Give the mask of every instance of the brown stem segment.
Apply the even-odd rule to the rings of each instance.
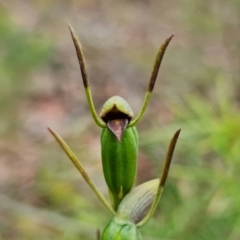
[[[96,234],[97,240],[100,240],[101,234],[100,229],[97,229]]]

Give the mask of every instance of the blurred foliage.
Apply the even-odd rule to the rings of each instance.
[[[237,105],[232,104],[233,100],[230,95],[229,84],[223,79],[218,79],[215,81],[216,93],[216,102],[210,105],[208,99],[204,99],[201,95],[191,94],[183,97],[185,104],[177,105],[173,105],[172,109],[176,118],[177,125],[182,126],[182,140],[178,146],[178,163],[173,165],[171,169],[171,175],[175,180],[171,181],[170,185],[165,191],[160,207],[160,211],[156,221],[146,232],[150,234],[154,232],[154,237],[161,236],[170,237],[170,239],[236,239],[240,236],[239,225],[239,216],[240,218],[239,205],[240,198],[239,189],[239,167],[240,145],[239,130],[240,116]],[[164,140],[160,136],[161,129],[154,129],[152,133],[146,133],[151,136],[156,135],[153,142],[150,138],[148,143],[154,144]]]
[[[240,4],[239,0],[221,1],[186,1],[109,1],[33,1],[23,0],[20,5],[18,1],[3,2],[0,12],[0,146],[0,239],[55,239],[82,240],[95,239],[96,228],[103,229],[111,217],[99,202],[46,130],[47,125],[58,131],[83,163],[86,169],[102,191],[107,195],[100,162],[99,129],[94,129],[81,84],[78,65],[66,23],[71,22],[80,37],[86,57],[94,99],[98,108],[109,97],[116,94],[121,95],[135,108],[140,106],[155,53],[160,41],[166,38],[171,32],[175,32],[175,36],[166,53],[158,80],[165,79],[161,83],[157,82],[147,113],[139,126],[140,147],[138,183],[158,176],[168,143],[172,135],[178,128],[182,130],[165,190],[156,213],[151,221],[141,231],[145,240],[198,240],[219,239],[238,240],[240,236],[240,195],[239,191],[240,121],[239,103],[240,43]]]
[[[31,85],[30,78],[31,71],[42,63],[46,63],[49,58],[51,45],[47,42],[44,42],[44,39],[36,33],[28,33],[22,29],[18,29],[12,22],[7,12],[0,8],[0,43],[1,47],[0,64],[0,83],[1,87],[0,102],[1,113],[0,126],[0,132],[2,136],[7,136],[13,132],[20,126],[19,121],[19,108],[21,107],[19,99],[26,98],[30,91],[29,85]]]

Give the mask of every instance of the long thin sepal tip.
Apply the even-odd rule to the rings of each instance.
[[[175,34],[171,34],[163,43],[160,47],[160,48],[158,52],[155,60],[153,69],[151,77],[149,82],[148,91],[149,92],[151,93],[154,87],[157,77],[160,67],[164,54],[170,42],[174,35]]]
[[[76,51],[79,63],[82,76],[83,82],[85,88],[89,87],[88,78],[86,68],[84,57],[82,49],[81,44],[74,30],[70,24],[68,24],[68,25],[72,38]]]
[[[65,140],[62,140],[60,136],[51,129],[49,127],[48,129],[50,132],[54,137],[64,151],[68,156],[72,162],[81,174],[89,186],[94,192],[99,199],[112,214],[115,215],[115,211],[113,209],[110,204],[101,193],[88,175],[87,173],[77,158],[71,150],[64,141]]]
[[[163,187],[164,187],[168,174],[172,158],[174,151],[179,135],[181,131],[181,129],[180,129],[178,130],[177,130],[172,138],[171,142],[170,143],[166,157],[166,161],[163,169],[162,175],[160,181],[160,186]]]

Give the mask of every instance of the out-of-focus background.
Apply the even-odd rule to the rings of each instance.
[[[156,85],[147,111],[138,126],[140,143],[139,150],[138,184],[157,177],[161,169],[168,144],[173,134],[178,128],[182,129],[169,176],[161,201],[153,218],[141,231],[145,240],[227,240],[240,240],[240,114],[239,110],[240,90],[240,0],[197,0],[193,1],[183,0],[156,1],[144,0],[118,1],[82,0],[78,1],[28,0],[2,0],[0,4],[0,221],[0,239],[9,240],[43,239],[60,240],[87,240],[96,239],[96,228],[103,229],[112,217],[98,200],[49,133],[46,127],[51,127],[61,135],[80,159],[89,174],[103,193],[107,196],[107,190],[102,174],[99,137],[100,129],[95,125],[88,108],[77,59],[67,24],[71,23],[81,40],[86,59],[93,97],[98,113],[105,100],[114,95],[120,95],[128,101],[136,114],[140,108],[147,86],[156,53],[160,45],[171,33],[176,33],[165,55]]]

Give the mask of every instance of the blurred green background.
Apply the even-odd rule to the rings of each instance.
[[[240,240],[240,113],[239,109],[240,91],[240,0],[197,0],[193,1],[181,0],[158,1],[142,0],[121,1],[79,0],[62,1],[44,0],[0,1],[0,239],[18,240],[22,239],[81,240],[96,239],[96,228],[103,229],[108,222],[111,216],[98,200],[49,133],[46,128],[51,127],[61,135],[81,160],[89,174],[107,197],[107,189],[102,175],[99,138],[100,130],[94,123],[88,110],[77,59],[67,24],[71,23],[81,40],[85,55],[94,99],[98,112],[105,101],[113,95],[120,95],[128,101],[136,114],[140,108],[147,86],[156,52],[159,46],[172,32],[176,34],[166,53],[150,104],[144,117],[138,126],[140,142],[139,155],[138,184],[156,177],[161,169],[168,144],[173,134],[178,128],[182,128],[166,187],[157,211],[152,219],[141,231],[145,240],[227,240]]]

